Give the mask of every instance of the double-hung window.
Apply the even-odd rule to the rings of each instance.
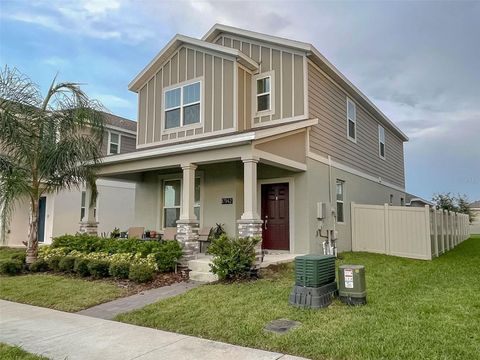
[[[81,194],[81,208],[80,221],[84,221],[84,220],[86,213],[86,191],[82,191]]]
[[[337,218],[337,222],[343,223],[344,221],[344,181],[340,180],[337,179],[336,184],[336,198]]]
[[[165,105],[164,128],[168,129],[200,123],[201,119],[200,99],[201,97],[200,93],[201,89],[200,82],[197,82],[182,86],[169,90],[165,91]]]
[[[256,79],[256,111],[258,112],[267,111],[271,110],[271,76],[267,76]]]
[[[379,150],[379,156],[383,159],[385,159],[385,130],[382,126],[378,125],[378,132]]]
[[[163,187],[163,224],[164,228],[177,226],[176,222],[180,219],[181,203],[182,180],[178,179],[173,179],[171,180],[165,180]],[[195,181],[194,210],[197,220],[200,220],[200,178],[196,176]]]
[[[356,107],[355,103],[351,100],[347,98],[347,137],[352,141],[356,142]]]
[[[109,132],[108,141],[108,155],[114,154],[118,154],[120,151],[120,134],[112,132]]]

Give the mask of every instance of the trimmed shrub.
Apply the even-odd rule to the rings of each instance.
[[[112,262],[110,265],[109,270],[109,274],[115,278],[126,279],[129,277],[129,271],[130,265],[128,262],[124,261],[121,261],[117,262]]]
[[[90,275],[89,265],[90,261],[90,260],[82,258],[75,258],[74,265],[74,272],[81,276],[86,277]]]
[[[22,262],[23,263],[27,262],[26,261],[26,253],[24,252],[22,253],[17,253],[13,255],[12,255],[11,259],[16,260],[18,260]]]
[[[20,260],[16,259],[6,259],[8,260],[4,260],[0,261],[0,274],[7,275],[15,275],[19,274],[22,270],[23,268],[23,264]]]
[[[213,273],[218,275],[220,279],[237,279],[251,277],[255,259],[255,246],[259,243],[260,239],[256,238],[231,238],[225,235],[222,235],[218,238],[213,240],[208,250],[208,253],[213,255],[212,263],[210,265]]]
[[[129,273],[129,279],[135,282],[140,283],[145,283],[152,280],[154,275],[155,270],[153,269],[149,266],[145,264],[134,264],[130,266]]]
[[[64,272],[69,273],[73,272],[74,270],[75,257],[71,256],[64,256],[66,257],[62,257],[59,262],[59,270]]]
[[[48,268],[53,271],[58,271],[60,270],[59,265],[59,263],[62,258],[61,256],[53,256],[47,259]]]
[[[174,270],[177,262],[182,255],[182,249],[178,241],[164,241],[161,246],[161,250],[155,254],[155,258],[158,266],[158,271],[162,272],[166,272]]]
[[[109,261],[105,260],[90,260],[88,267],[90,273],[93,277],[98,278],[108,277],[109,275],[109,268],[110,264]]]
[[[47,262],[44,259],[40,258],[29,265],[29,270],[32,272],[43,272],[47,271],[49,267]]]

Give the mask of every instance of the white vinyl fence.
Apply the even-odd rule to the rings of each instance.
[[[409,258],[430,260],[434,257],[438,256],[453,248],[470,237],[468,215],[432,209],[428,206],[422,207],[413,207],[381,205],[367,205],[351,203],[352,227],[352,250],[379,253]]]

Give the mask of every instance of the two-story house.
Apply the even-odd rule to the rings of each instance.
[[[86,188],[78,190],[64,190],[57,193],[48,193],[41,197],[39,204],[39,215],[38,238],[40,243],[50,243],[53,237],[65,234],[73,234],[79,231],[79,223],[87,220],[88,210],[87,206],[89,195]],[[124,230],[133,225],[135,197],[135,183],[130,182],[104,179],[98,179],[97,183],[98,195],[97,202],[93,208],[94,217],[99,223],[98,232],[109,234],[116,226]],[[109,156],[135,151],[136,145],[136,122],[105,112],[105,130],[102,145],[102,154]],[[27,240],[29,225],[29,199],[18,200],[5,234],[0,234],[0,244],[11,246],[21,246]]]
[[[106,158],[99,170],[102,177],[136,181],[135,225],[160,230],[171,227],[177,227],[177,237],[191,253],[199,251],[195,244],[196,229],[222,223],[230,235],[262,235],[262,249],[298,253],[320,253],[323,239],[319,237],[318,203],[324,203],[338,233],[339,251],[351,249],[350,202],[369,204],[404,204],[405,188],[403,143],[408,140],[407,136],[343,75],[311,44],[290,40],[217,24],[201,40],[177,34],[130,83],[129,89],[138,94],[138,124],[136,152]]]

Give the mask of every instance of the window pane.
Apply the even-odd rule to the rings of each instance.
[[[164,227],[175,227],[177,226],[176,222],[179,218],[180,214],[180,209],[178,208],[171,208],[167,209],[164,209]]]
[[[262,111],[271,109],[270,108],[270,95],[266,94],[268,95],[264,95],[257,97],[257,111]]]
[[[344,200],[344,195],[343,191],[344,185],[342,181],[337,181],[336,186],[336,196],[337,200],[342,201]]]
[[[166,111],[165,116],[165,129],[168,129],[181,126],[180,125],[180,109],[176,109],[174,110]]]
[[[383,127],[379,127],[379,141],[385,143],[385,132]]]
[[[165,181],[164,188],[164,207],[168,208],[166,207],[180,206],[180,197],[181,191],[180,180],[172,180],[170,181]]]
[[[382,143],[380,143],[380,155],[383,157],[385,157],[385,145]]]
[[[118,154],[118,145],[116,144],[111,143],[110,145],[110,149],[109,150],[110,154]]]
[[[345,204],[337,202],[337,221],[340,222],[344,222],[344,216],[343,205]]]
[[[81,207],[85,207],[86,205],[86,193],[87,192],[83,191],[81,193]]]
[[[259,79],[257,81],[257,94],[265,93],[270,91],[270,77],[265,77],[267,78]]]
[[[195,195],[194,199],[195,203],[195,206],[199,206],[200,204],[200,178],[195,178]]]
[[[115,133],[110,133],[110,142],[113,143],[118,144],[119,140],[119,135]]]
[[[192,105],[184,107],[184,124],[182,125],[187,125],[197,123],[201,122],[200,121],[200,104],[194,104],[196,105]]]
[[[200,220],[200,207],[194,207],[194,213],[196,217],[197,220]]]
[[[356,138],[355,129],[355,123],[353,121],[349,120],[348,123],[348,133],[349,137],[353,138],[354,139]]]
[[[184,93],[183,94],[183,104],[189,104],[191,103],[200,101],[200,83],[193,83],[195,84],[188,85],[183,88]]]
[[[85,215],[85,209],[83,206],[81,209],[81,213],[80,220],[82,221],[84,219]]]
[[[349,119],[355,120],[356,119],[356,115],[355,112],[356,112],[355,108],[355,104],[353,102],[349,101],[347,101],[347,108],[348,114],[347,114]]]
[[[177,89],[170,90],[166,92],[165,93],[165,108],[167,109],[180,106],[181,90],[180,88],[175,88]]]

